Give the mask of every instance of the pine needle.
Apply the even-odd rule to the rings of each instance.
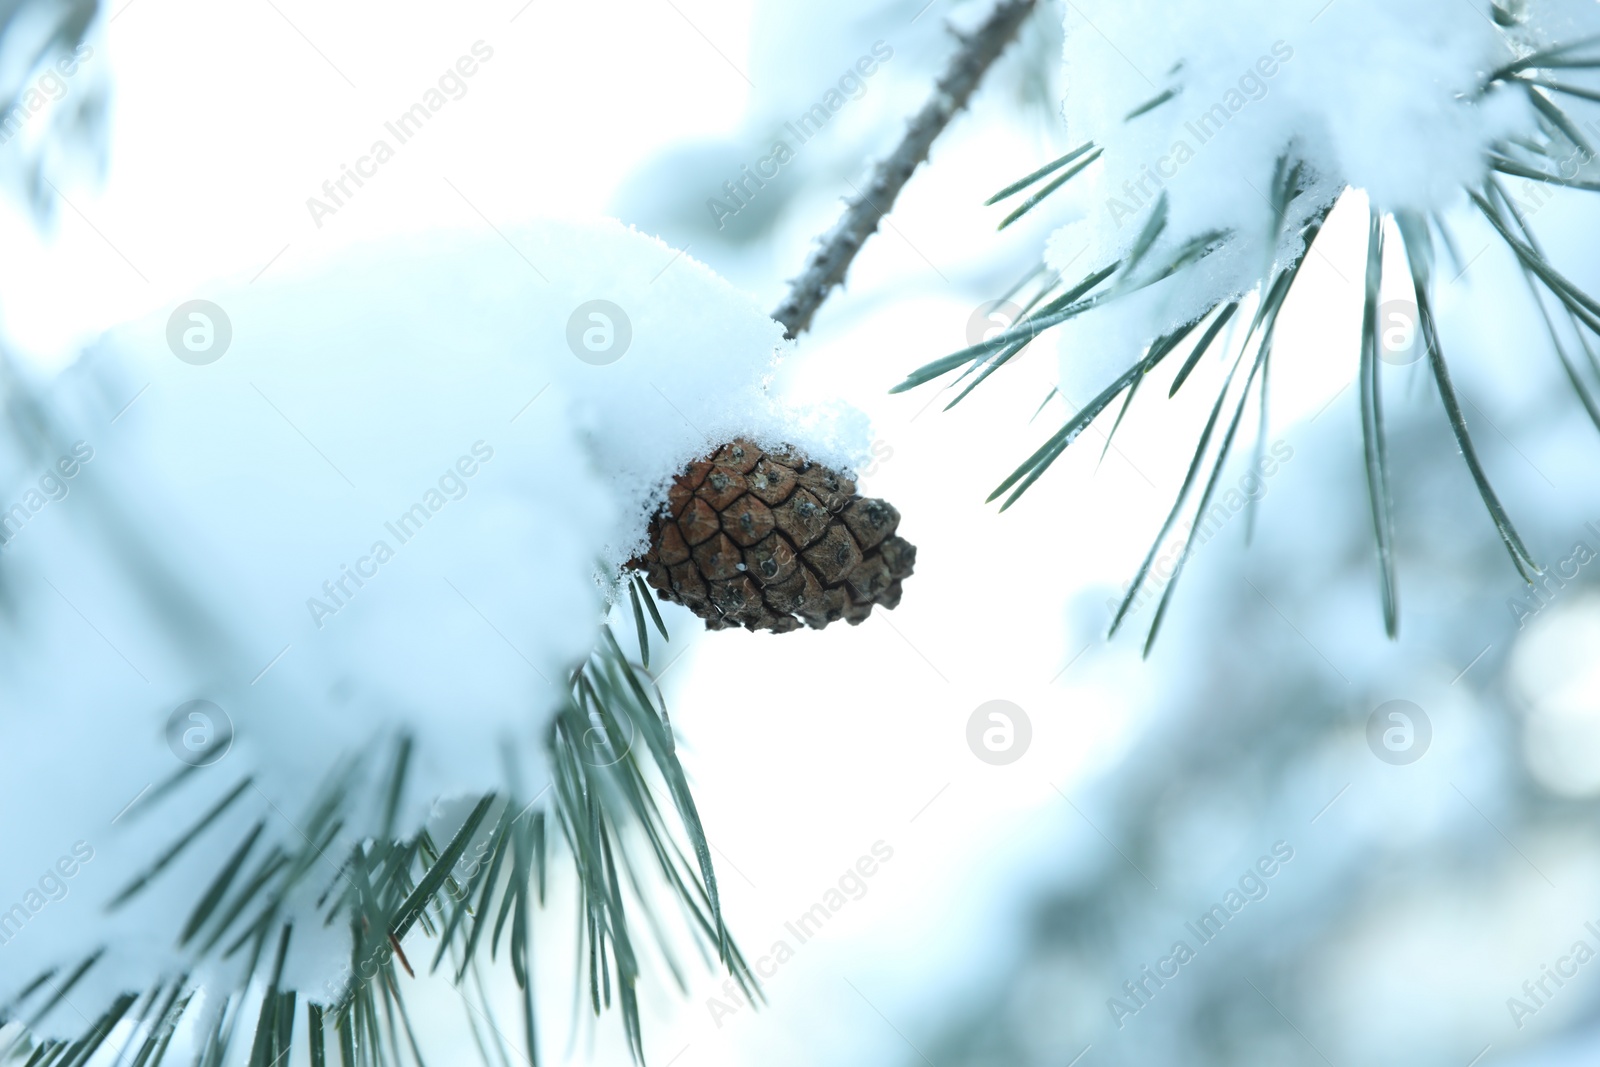
[[[1178,94],[1179,90],[1175,88],[1170,88],[1163,91],[1156,96],[1128,112],[1124,117],[1124,122],[1129,122],[1159,107],[1172,99]]]
[[[1167,539],[1195,482],[1228,393],[1228,389],[1244,354],[1242,348],[1218,393],[1207,422],[1199,438],[1184,479],[1164,522],[1132,580],[1114,616],[1107,633],[1108,638],[1115,636],[1148,577],[1161,547]]]
[[[1221,331],[1238,309],[1239,304],[1236,300],[1227,304],[1222,311],[1212,322],[1181,367],[1169,390],[1169,398],[1174,397]]]
[[[997,226],[997,230],[1003,231],[1101,157],[1102,151],[1097,148],[1092,153],[1045,186],[1007,215]]]
[[[639,590],[635,582],[627,582],[627,586],[632,604],[633,613],[636,625],[636,630],[642,665],[649,668],[649,640]]]
[[[1519,574],[1530,583],[1539,570],[1490,485],[1474,447],[1442,353],[1428,293],[1431,269],[1428,251],[1426,224],[1413,216],[1402,213],[1396,216],[1401,228],[1412,273],[1421,327],[1427,347],[1429,361],[1452,431],[1486,508]],[[1515,240],[1495,217],[1491,207],[1474,191],[1473,198],[1497,226],[1504,238],[1515,246]]]
[[[1252,382],[1270,351],[1273,323],[1268,326],[1258,350],[1257,358],[1252,364],[1232,418],[1224,435],[1209,479],[1198,503],[1197,517],[1204,516],[1218,484],[1243,414]],[[1192,534],[1185,542],[1164,588],[1142,650],[1142,656],[1148,657],[1158,634],[1184,566],[1192,552],[1194,541]]]
[[[1087,142],[1007,186],[983,202],[985,206],[991,206],[1027,188],[1036,182],[1090,152],[1095,150],[1094,142]]]
[[[926,364],[910,373],[905,380],[889,390],[891,394],[904,392],[933,380],[965,364],[984,360],[1018,342],[1030,341],[1045,330],[1087,310],[1086,303],[1075,303],[1084,295],[1112,276],[1121,263],[1114,264],[1093,272],[1065,294],[1050,301],[1035,315],[984,341]]]
[[[1365,464],[1369,501],[1378,553],[1381,596],[1386,633],[1392,640],[1398,635],[1398,604],[1396,570],[1393,549],[1393,527],[1386,446],[1381,403],[1381,378],[1378,358],[1379,342],[1378,304],[1381,290],[1383,255],[1383,217],[1374,210],[1370,218],[1362,334],[1359,362],[1360,394]]]

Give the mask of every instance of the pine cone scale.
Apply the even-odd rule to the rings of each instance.
[[[678,524],[672,523],[663,528],[658,554],[659,561],[669,566],[685,562],[690,559],[691,554],[690,549],[683,536],[682,530]]]
[[[676,521],[684,540],[690,546],[696,546],[714,536],[720,529],[719,517],[706,501],[696,498],[689,503],[682,516]]]
[[[719,465],[713,467],[708,473],[705,481],[696,494],[716,511],[721,512],[746,493],[748,487],[742,474],[731,468]]]
[[[787,500],[798,484],[796,474],[790,469],[764,458],[754,468],[748,482],[752,494],[770,506],[775,507]]]
[[[810,493],[803,489],[797,489],[786,502],[774,510],[777,526],[794,544],[803,549],[822,536],[829,524],[829,516],[826,508]]]
[[[742,546],[749,547],[761,542],[775,529],[776,520],[771,509],[764,503],[752,495],[747,495],[725,510],[722,517],[723,527],[727,534]]]
[[[746,551],[745,560],[747,568],[757,580],[770,586],[787,581],[796,572],[799,557],[787,540],[780,534],[775,533]]]
[[[854,540],[842,524],[830,526],[822,538],[813,546],[803,553],[803,557],[822,581],[831,586],[842,582],[862,560],[862,555]]]

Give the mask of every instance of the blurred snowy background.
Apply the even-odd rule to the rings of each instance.
[[[1042,341],[951,414],[933,389],[887,395],[908,369],[981,338],[994,302],[1038,260],[1051,208],[996,237],[985,196],[1075,144],[1058,122],[1061,5],[1046,4],[943,139],[782,372],[815,399],[843,398],[872,416],[877,444],[862,487],[897,504],[920,558],[902,606],[857,628],[791,635],[704,634],[686,613],[672,614],[663,683],[714,848],[730,923],[753,963],[765,956],[769,1006],[755,1013],[697,964],[682,995],[659,964],[641,991],[649,1060],[660,1065],[1216,1063],[1590,1064],[1600,1049],[1600,969],[1573,946],[1599,950],[1600,848],[1594,833],[1600,769],[1600,440],[1565,386],[1534,313],[1483,315],[1484,295],[1526,292],[1483,226],[1456,219],[1467,268],[1440,293],[1444,334],[1485,466],[1541,564],[1575,561],[1539,604],[1518,581],[1472,487],[1421,364],[1383,368],[1392,430],[1402,607],[1401,639],[1384,639],[1361,463],[1356,377],[1364,217],[1337,213],[1282,321],[1269,434],[1289,456],[1267,482],[1251,547],[1237,519],[1195,555],[1150,660],[1139,662],[1140,621],[1106,645],[1108,611],[1164,517],[1207,409],[1198,388],[1171,405],[1143,396],[1102,461],[1094,430],[1004,517],[982,499],[1066,414],[1059,399],[1026,422],[1056,380],[1054,344]],[[611,214],[658,235],[772,305],[847,195],[921,102],[950,47],[945,24],[971,25],[987,4],[655,1],[316,5],[290,0],[112,0],[50,112],[108,101],[103,172],[91,152],[49,154],[43,188],[20,157],[41,118],[0,151],[20,193],[0,211],[0,328],[19,357],[57,367],[104,326],[202,296],[220,275],[252,280],[396,231],[497,227],[545,215]],[[494,54],[422,131],[329,216],[306,206],[478,41]],[[547,934],[538,983],[550,1056],[626,1063],[619,1028],[575,1013],[571,946]],[[1535,221],[1554,258],[1590,292],[1600,288],[1593,207],[1558,196]],[[968,720],[994,699],[1022,708],[1032,735],[1016,761],[992,766],[968,747]],[[1409,701],[1419,759],[1384,761],[1370,723],[1389,701]],[[465,1042],[461,1002],[442,984],[411,999],[421,1028]],[[793,157],[733,214],[711,206],[781,139]],[[785,130],[832,90],[849,100],[800,145]],[[1189,929],[1233,890],[1246,902],[1204,941]],[[833,891],[849,900],[802,940],[790,928]],[[30,188],[54,204],[42,229],[24,203]],[[549,918],[573,912],[558,890]]]

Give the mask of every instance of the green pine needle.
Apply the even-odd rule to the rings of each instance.
[[[273,1067],[290,1061],[302,999],[280,987],[292,931],[281,921],[291,897],[315,877],[319,909],[351,931],[351,979],[341,996],[305,999],[303,1053],[314,1067],[327,1067],[330,1030],[343,1065],[385,1067],[427,1062],[401,992],[412,968],[399,951],[408,932],[436,939],[432,968],[451,955],[449,975],[473,1005],[469,1023],[485,1064],[538,1060],[532,985],[533,927],[545,894],[547,818],[553,817],[566,841],[583,908],[589,983],[597,1011],[614,1004],[635,1059],[643,1060],[643,1032],[635,989],[644,976],[632,928],[642,917],[668,957],[672,947],[654,909],[661,888],[640,875],[653,869],[682,906],[690,924],[753,1001],[762,999],[754,976],[725,926],[707,841],[653,679],[602,629],[595,652],[573,677],[569,700],[557,714],[546,742],[555,779],[550,796],[531,803],[496,794],[482,795],[442,849],[426,831],[407,841],[384,836],[353,847],[340,865],[332,849],[349,816],[366,804],[391,828],[403,806],[413,743],[401,736],[369,789],[360,786],[370,754],[340,762],[295,822],[305,834],[298,842],[269,842],[270,823],[256,823],[227,849],[175,938],[198,957],[237,953],[261,992],[247,1010],[245,989],[228,996],[200,1036],[198,1067],[219,1067],[242,1056],[252,1067]],[[196,992],[186,977],[118,998],[72,1042],[22,1040],[18,1056],[46,1067],[83,1067],[118,1027],[135,1026],[127,1049],[132,1067],[160,1067]],[[477,963],[504,947],[522,996],[521,1048],[491,1021],[487,1044],[478,1032],[477,1019],[492,1020]],[[53,970],[37,977],[0,1010],[0,1024],[20,1018],[29,1029],[63,1003],[101,957],[96,953],[61,978]],[[253,787],[248,777],[219,799],[115,899],[118,905],[157,887],[165,870]],[[637,626],[647,610],[663,637],[666,631],[646,586],[631,580]],[[684,986],[684,974],[669,958],[673,980]],[[335,878],[327,879],[329,858],[339,864]]]
[[[1027,188],[1039,180],[1095,149],[1093,142],[1088,142],[1084,144],[1007,186],[986,200],[983,205],[991,206],[1008,197]]]
[[[1486,508],[1520,575],[1530,583],[1539,570],[1492,488],[1479,460],[1445,362],[1433,315],[1429,291],[1431,263],[1428,253],[1428,230],[1425,222],[1408,213],[1397,213],[1396,219],[1400,226],[1411,268],[1421,328],[1430,364],[1452,431]],[[1475,191],[1470,194],[1513,249],[1523,248],[1496,217],[1491,206]]]
[[[1381,289],[1383,250],[1383,217],[1374,210],[1370,218],[1361,347],[1359,359],[1360,398],[1366,477],[1379,563],[1381,598],[1386,633],[1392,639],[1398,635],[1398,599],[1386,441],[1383,425],[1380,385],[1378,308]]]
[[[1171,100],[1178,94],[1179,90],[1175,88],[1169,88],[1127,113],[1124,117],[1124,122],[1128,122],[1158,108],[1163,104]]]
[[[1103,153],[1097,147],[1093,152],[1046,185],[1011,212],[998,224],[997,230],[1004,230],[1031,210],[1098,159]]]
[[[1198,364],[1200,360],[1238,309],[1239,305],[1237,300],[1226,305],[1218,316],[1212,322],[1178,372],[1169,390],[1169,399],[1175,395]]]

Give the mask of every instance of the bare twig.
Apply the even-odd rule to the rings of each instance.
[[[792,281],[789,293],[771,316],[786,327],[786,336],[792,338],[809,328],[813,316],[834,287],[841,284],[852,261],[887,212],[918,165],[926,160],[934,141],[966,103],[990,66],[1016,35],[1022,23],[1035,7],[1035,0],[1000,0],[986,21],[972,35],[959,37],[960,45],[936,83],[932,97],[912,119],[898,147],[876,164],[866,188],[847,200],[845,213],[814,249],[802,273]]]

